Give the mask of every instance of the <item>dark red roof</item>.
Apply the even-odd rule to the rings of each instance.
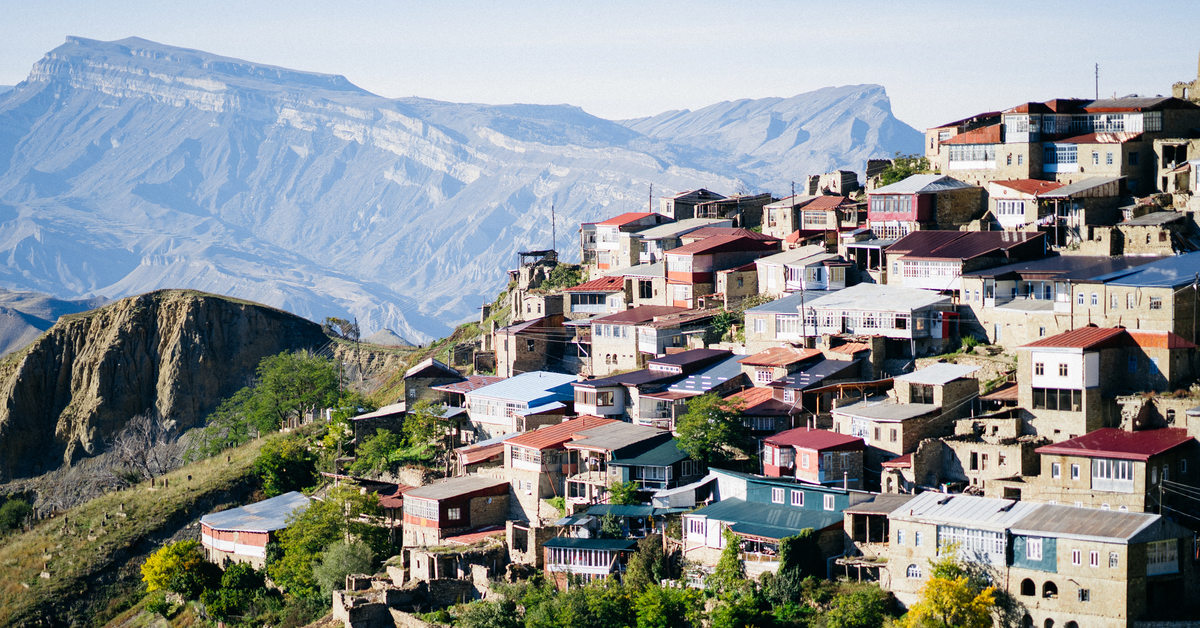
[[[1055,140],[1054,143],[1082,144],[1120,144],[1141,139],[1141,133],[1119,132],[1104,132],[1102,133],[1091,133]]]
[[[865,449],[865,442],[861,438],[825,430],[800,427],[779,433],[764,439],[764,443],[780,446],[790,446],[798,448],[820,451],[829,450],[856,450]]]
[[[1038,454],[1053,454],[1073,456],[1113,458],[1144,461],[1152,457],[1194,440],[1184,428],[1165,428],[1133,432],[1112,428],[1103,428],[1078,437],[1058,443],[1041,447],[1035,450]]]
[[[1002,142],[1001,135],[1001,123],[982,127],[958,134],[940,143],[942,144],[996,144]]]
[[[847,197],[834,195],[823,195],[817,197],[808,203],[803,205],[801,209],[805,211],[816,210],[830,210],[835,209],[843,205],[852,204]]]
[[[502,525],[488,525],[460,535],[444,538],[443,543],[448,544],[471,545],[477,542],[490,537],[500,537],[505,535],[506,531],[506,527]]]
[[[681,236],[681,239],[692,241],[713,237],[722,236],[739,236],[757,240],[777,240],[779,239],[769,235],[756,232],[741,228],[727,227],[702,227]]]
[[[1103,328],[1091,326],[1085,326],[1045,338],[1023,345],[1023,347],[1045,347],[1090,349],[1095,348],[1118,341],[1118,337],[1124,333],[1124,328]]]
[[[653,321],[656,317],[684,312],[689,308],[669,306],[645,305],[594,319],[592,324],[599,323],[607,324],[622,323],[642,323]]]
[[[459,382],[431,387],[431,389],[443,392],[458,393],[464,394],[489,385],[502,381],[505,377],[477,375],[468,375],[466,381]]]
[[[900,253],[908,257],[916,258],[966,260],[984,255],[1002,252],[1037,239],[1044,240],[1045,234],[1037,232],[918,230],[910,233],[886,249],[887,254]]]
[[[881,463],[881,467],[894,468],[912,468],[912,454],[908,453]]]
[[[603,225],[622,226],[653,215],[653,212],[628,212],[595,224]]]
[[[507,439],[504,443],[541,450],[558,447],[569,441],[579,432],[618,421],[591,415],[583,415],[564,422],[544,427]]]
[[[733,251],[777,251],[780,240],[773,238],[766,239],[749,237],[738,235],[736,236],[717,236],[707,237],[667,251],[666,254],[687,255],[709,254]]]
[[[1065,184],[1054,181],[1049,181],[1033,179],[1018,179],[1014,180],[992,181],[993,184],[1009,188],[1025,194],[1033,195],[1035,196],[1042,193],[1052,191],[1064,186]]]
[[[566,288],[566,292],[616,292],[624,290],[624,276],[607,276],[591,280],[572,287]]]
[[[1127,329],[1126,332],[1138,346],[1145,348],[1172,349],[1190,349],[1197,348],[1197,345],[1173,332],[1169,331],[1131,330]]]
[[[748,416],[787,416],[793,408],[791,404],[774,399],[774,388],[754,387],[726,396],[725,399],[739,403],[741,414]]]
[[[785,366],[804,361],[823,354],[819,349],[799,349],[791,347],[772,347],[738,360],[739,363],[751,366]]]

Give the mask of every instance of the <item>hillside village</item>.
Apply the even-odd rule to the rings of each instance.
[[[416,405],[434,403],[453,443],[444,478],[353,474],[353,451],[331,479],[378,495],[385,526],[403,549],[380,576],[352,575],[333,597],[333,615],[348,626],[421,625],[413,612],[495,595],[492,583],[540,571],[560,589],[622,576],[641,539],[657,534],[682,586],[703,588],[732,542],[747,578],[778,570],[784,540],[804,535],[823,578],[873,582],[909,607],[931,575],[930,561],[946,553],[983,572],[1017,607],[1014,626],[1182,626],[1179,603],[1200,593],[1200,327],[1200,83],[1175,84],[1171,96],[1074,99],[1021,103],[926,130],[925,155],[867,162],[863,180],[848,170],[809,176],[781,199],[769,192],[726,195],[702,188],[671,195],[648,207],[578,226],[580,265],[563,264],[556,250],[520,251],[503,298],[480,312],[481,337],[409,368],[396,403],[349,419],[359,446],[381,429],[400,430]],[[292,493],[204,517],[201,540],[209,561],[265,564],[267,543],[310,498]]]

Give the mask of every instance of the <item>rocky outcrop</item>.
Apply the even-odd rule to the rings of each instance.
[[[184,428],[199,424],[217,403],[249,382],[260,359],[283,351],[321,348],[328,341],[317,324],[267,306],[191,291],[165,290],[128,298],[86,313],[64,317],[41,338],[0,365],[0,481],[38,474],[100,452],[131,416],[152,411]]]

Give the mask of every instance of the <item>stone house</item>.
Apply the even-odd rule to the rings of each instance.
[[[735,227],[748,229],[762,225],[763,206],[773,203],[774,199],[770,193],[761,193],[757,194],[738,194],[728,197],[698,202],[694,207],[694,217],[711,219],[715,218],[730,219]]]
[[[564,294],[567,301],[565,316],[573,320],[599,315],[616,313],[626,310],[628,306],[624,277],[619,275],[606,275],[565,289]]]
[[[778,433],[763,440],[762,467],[763,475],[770,477],[793,477],[799,480],[815,484],[832,485],[859,489],[863,487],[863,458],[865,443],[861,438],[824,430],[800,427]]]
[[[986,573],[1017,602],[1021,626],[1126,626],[1135,621],[1170,617],[1172,609],[1167,599],[1182,599],[1196,583],[1193,564],[1179,557],[1192,549],[1192,533],[1159,515],[1127,513],[929,492],[916,496],[889,514],[890,541],[880,547],[888,577],[880,579],[904,605],[912,605],[929,576],[928,562],[954,543],[959,559]]]
[[[543,566],[547,576],[560,590],[568,589],[572,582],[586,583],[624,573],[628,558],[636,552],[638,541],[629,539],[605,539],[565,537],[561,536],[547,540],[543,546],[544,555]]]
[[[591,357],[590,374],[594,376],[605,376],[621,371],[644,368],[650,359],[663,355],[670,350],[690,346],[689,336],[701,337],[708,328],[717,310],[697,310],[668,306],[641,306],[620,313],[596,318],[591,321]]]
[[[835,407],[831,410],[833,431],[862,438],[867,446],[865,462],[868,469],[880,469],[883,462],[914,452],[922,440],[953,434],[955,420],[971,413],[972,405],[979,394],[978,380],[970,376],[978,367],[939,363],[893,379],[894,387],[890,395],[873,397]],[[867,485],[878,485],[879,477],[868,471]]]
[[[1129,255],[1150,255],[1171,256],[1180,250],[1186,250],[1191,247],[1189,240],[1193,231],[1191,222],[1187,220],[1187,214],[1175,211],[1156,211],[1126,220],[1117,224],[1117,228],[1122,237],[1124,254]]]
[[[447,537],[455,536],[477,528],[504,525],[507,518],[509,506],[508,483],[502,479],[483,476],[462,476],[444,480],[406,491],[404,495],[403,512],[403,543],[405,547],[438,545]]]
[[[714,289],[715,293],[723,297],[722,303],[727,309],[740,302],[744,299],[759,294],[758,274],[757,268],[753,262],[734,268],[715,272],[716,282]]]
[[[436,386],[461,382],[467,379],[459,371],[435,359],[430,357],[407,370],[404,376],[405,401],[410,405],[420,401],[442,402],[443,396],[436,390]]]
[[[1011,412],[1003,412],[996,415],[977,416],[956,421],[954,435],[922,441],[914,452],[906,457],[902,464],[884,466],[882,491],[911,493],[922,487],[946,486],[979,494],[1017,499],[1021,494],[994,487],[995,481],[1037,474],[1040,460],[1035,448],[1048,443],[1048,439],[1022,433],[1023,421]]]
[[[1004,230],[1035,230],[1045,217],[1050,214],[1049,204],[1041,199],[1041,195],[1055,190],[1065,185],[1057,182],[1034,179],[992,180],[987,184],[989,221]]]
[[[768,240],[744,236],[729,235],[708,237],[665,252],[666,274],[671,304],[680,307],[696,307],[699,298],[715,292],[717,272],[742,266],[759,258],[780,251],[780,240]]]
[[[493,333],[497,376],[506,378],[523,373],[538,371],[552,371],[571,370],[564,367],[568,364],[578,362],[574,347],[570,342],[573,333],[563,326],[563,315],[555,314],[499,328]]]
[[[611,424],[615,420],[585,415],[559,423],[542,427],[507,439],[503,443],[503,473],[511,487],[514,500],[514,512],[520,520],[537,526],[542,524],[544,519],[557,516],[557,513],[547,513],[541,504],[542,500],[565,496],[565,476],[574,474],[576,470],[567,456],[565,445],[579,434],[596,427]]]
[[[646,212],[629,212],[594,224],[595,241],[594,245],[595,271],[604,271],[628,267],[641,263],[634,252],[622,250],[620,234],[624,232],[636,232],[671,221],[671,218],[658,213]]]
[[[888,266],[887,285],[911,288],[919,288],[957,296],[962,288],[962,273],[1016,262],[1043,258],[1047,253],[1045,234],[1034,232],[987,231],[951,231],[923,230],[910,233],[885,249],[886,262]]]
[[[900,238],[914,231],[925,229],[956,229],[976,218],[985,208],[982,188],[968,184],[949,176],[933,174],[917,174],[895,183],[875,189],[868,194],[868,225],[877,236],[885,238]]]
[[[931,167],[938,167],[941,163],[942,143],[956,136],[978,128],[994,125],[1000,121],[1000,111],[992,111],[979,114],[966,118],[927,129],[925,135],[924,155]]]
[[[629,465],[611,469],[610,464],[613,460],[633,458],[672,440],[671,433],[665,430],[622,422],[616,422],[581,431],[564,445],[566,452],[566,465],[576,471],[566,478],[565,496],[569,511],[582,506],[607,501],[608,486],[628,474]]]
[[[1200,444],[1182,428],[1163,428],[1132,432],[1111,428],[1103,428],[1064,442],[1042,446],[1036,450],[1040,457],[1040,474],[1031,474],[1020,481],[1000,482],[999,488],[1017,490],[1021,500],[1055,503],[1107,510],[1147,512],[1157,509],[1160,504],[1160,482],[1165,481],[1195,486],[1200,476]]]
[[[678,221],[697,217],[695,209],[698,204],[726,198],[722,195],[703,188],[682,192],[673,196],[661,197],[659,212],[663,215]]]

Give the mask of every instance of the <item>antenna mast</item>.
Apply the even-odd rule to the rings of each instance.
[[[1098,100],[1099,98],[1098,84],[1099,70],[1099,66],[1097,62],[1095,65],[1095,99]]]
[[[553,201],[552,202],[551,212],[552,218],[552,239],[551,250],[556,251],[556,228],[555,209],[555,205]]]
[[[648,207],[648,211],[652,213],[654,212],[653,203],[653,184],[651,183],[649,184]]]

